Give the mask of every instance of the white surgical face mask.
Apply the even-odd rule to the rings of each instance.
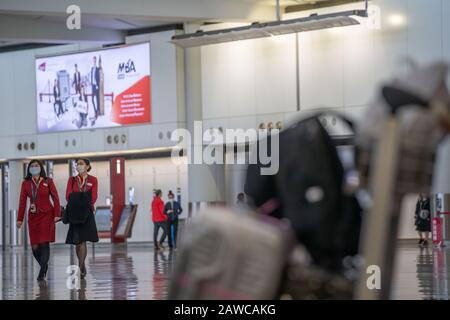
[[[40,175],[40,171],[41,171],[40,167],[30,167],[30,171],[29,169],[31,175],[34,176],[38,176]]]
[[[76,169],[78,173],[82,174],[83,173],[84,173],[86,169],[85,170],[85,165],[77,165]]]

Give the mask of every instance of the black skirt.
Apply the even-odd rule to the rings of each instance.
[[[416,231],[421,232],[431,232],[431,221],[428,219],[417,219],[416,226]]]
[[[76,245],[87,241],[94,242],[99,242],[98,234],[96,226],[95,217],[93,213],[90,213],[85,223],[81,224],[70,224],[66,240],[66,244],[72,244]]]

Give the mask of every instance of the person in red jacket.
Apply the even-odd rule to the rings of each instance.
[[[80,224],[70,224],[66,240],[66,244],[71,244],[76,245],[76,253],[78,258],[80,271],[81,275],[81,279],[84,279],[87,273],[85,265],[85,260],[87,256],[87,250],[86,241],[95,242],[99,241],[95,218],[95,204],[98,197],[98,182],[97,178],[87,173],[91,171],[90,159],[83,158],[77,160],[77,164],[76,169],[79,175],[70,177],[67,183],[66,194],[66,200],[69,201],[70,194],[74,192],[91,192],[91,210],[87,214],[88,217],[84,223]]]
[[[21,228],[23,223],[28,197],[30,200],[30,204],[28,212],[28,216],[29,236],[33,254],[40,266],[40,271],[37,280],[41,281],[45,279],[47,273],[50,254],[50,248],[49,243],[55,241],[55,223],[59,221],[61,216],[60,205],[58,193],[53,180],[46,175],[43,163],[38,160],[32,160],[29,164],[27,170],[27,174],[21,186],[18,215],[17,220],[17,228]]]
[[[164,248],[162,244],[166,238],[167,230],[166,232],[167,217],[164,213],[164,203],[162,199],[161,200],[162,191],[158,189],[155,191],[155,195],[152,202],[151,206],[152,214],[152,220],[154,224],[154,233],[153,238],[155,250],[159,250]],[[164,232],[159,241],[157,240],[160,227]]]

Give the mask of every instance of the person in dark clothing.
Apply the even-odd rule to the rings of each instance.
[[[60,91],[58,81],[56,78],[54,81],[53,93],[54,99],[54,107],[56,114],[58,117],[62,114],[64,113],[63,106],[62,108],[62,103],[60,95]],[[58,108],[57,110],[55,107],[56,105]]]
[[[154,224],[154,234],[153,238],[155,250],[159,250],[164,248],[163,243],[166,237],[167,232],[166,229],[167,221],[167,217],[164,213],[164,203],[161,198],[162,193],[159,189],[155,191],[155,195],[151,204],[152,220]],[[160,227],[164,231],[159,241],[157,240]]]
[[[428,245],[429,235],[431,231],[431,224],[430,203],[430,199],[426,195],[421,193],[418,200],[416,204],[415,217],[415,222],[416,230],[418,231],[420,239],[419,241],[419,245],[426,246]]]
[[[237,196],[237,201],[236,203],[237,207],[244,207],[246,206],[245,195],[245,194],[241,192]]]
[[[178,202],[174,200],[174,194],[170,190],[168,194],[169,201],[165,205],[164,212],[167,216],[167,227],[169,246],[170,249],[176,249],[177,245],[178,218],[178,217],[182,212],[181,206]]]
[[[93,65],[90,72],[90,78],[92,93],[92,103],[94,107],[95,115],[95,120],[92,121],[92,127],[95,123],[95,121],[98,117],[99,113],[100,98],[99,94],[100,74],[99,68],[97,65],[97,59],[95,55],[93,58]]]
[[[79,71],[78,72],[77,64],[74,65],[75,69],[75,73],[74,71],[72,86],[73,85],[75,89],[75,94],[81,94],[81,75]]]

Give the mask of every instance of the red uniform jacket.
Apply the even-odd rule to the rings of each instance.
[[[95,204],[98,197],[98,181],[96,177],[89,175],[87,177],[85,181],[86,185],[86,190],[84,184],[82,186],[82,179],[80,175],[73,177],[69,177],[67,184],[66,193],[66,198],[67,202],[69,199],[69,195],[73,192],[87,191],[91,191],[92,195],[92,200],[93,212],[95,212]],[[78,186],[77,180],[79,181],[82,190],[80,190]]]
[[[61,217],[59,196],[53,181],[51,178],[49,178],[40,180],[35,202],[37,213],[31,214],[29,209],[28,211],[28,221],[30,241],[32,245],[48,242],[55,242],[55,226],[54,217]],[[23,221],[28,198],[32,199],[32,185],[35,182],[31,180],[24,180],[21,187],[17,221]],[[49,200],[52,199],[53,203]]]
[[[164,203],[161,199],[160,197],[154,197],[151,205],[152,215],[152,221],[155,222],[163,222],[167,220],[167,216],[164,213]]]

